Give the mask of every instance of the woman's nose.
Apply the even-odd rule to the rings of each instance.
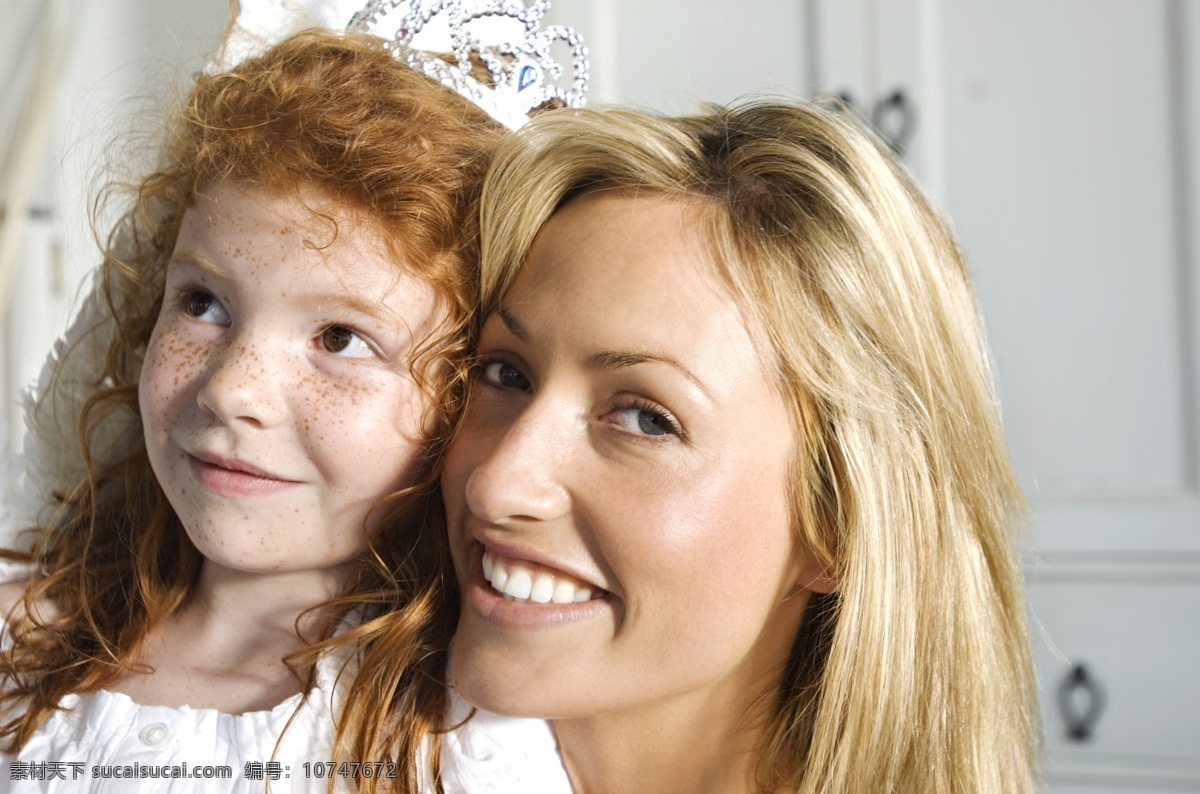
[[[285,374],[286,362],[282,361],[278,352],[272,355],[267,347],[254,344],[243,338],[234,338],[216,354],[207,372],[197,398],[199,406],[225,424],[241,422],[263,427],[275,425],[286,415],[286,393],[289,381]]]
[[[471,470],[465,487],[468,506],[474,516],[500,526],[512,521],[548,521],[566,514],[570,505],[569,479],[572,459],[572,430],[574,423],[562,406],[535,399],[526,405],[511,423],[471,422],[468,407],[468,419],[454,443],[459,449],[450,454],[463,454],[470,459]]]

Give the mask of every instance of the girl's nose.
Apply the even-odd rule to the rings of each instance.
[[[241,422],[263,427],[275,425],[286,416],[286,393],[289,381],[285,374],[286,366],[278,357],[263,353],[262,348],[234,338],[214,358],[197,398],[199,406],[225,424]]]

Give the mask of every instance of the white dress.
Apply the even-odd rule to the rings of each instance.
[[[175,794],[202,792],[324,792],[331,776],[338,791],[353,791],[353,770],[329,763],[340,696],[335,685],[344,658],[330,654],[317,661],[314,688],[306,699],[296,694],[270,710],[231,715],[213,709],[138,705],[123,694],[105,691],[64,697],[63,710],[52,714],[16,757],[0,754],[0,791],[69,793],[100,792]],[[468,723],[442,738],[443,787],[448,794],[570,794],[570,786],[549,724],[542,720],[503,717],[479,711]],[[450,720],[459,721],[469,713],[469,707],[451,691]],[[0,560],[0,582],[17,580],[26,571]],[[388,775],[389,759],[360,759],[371,762],[370,774]],[[365,765],[360,765],[358,775],[367,774]]]

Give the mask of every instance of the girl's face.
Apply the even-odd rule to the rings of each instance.
[[[150,464],[192,541],[210,563],[250,572],[330,570],[364,549],[367,511],[390,492],[412,483],[419,473],[420,431],[426,400],[408,373],[411,351],[441,317],[434,287],[401,271],[360,227],[337,217],[336,207],[311,195],[312,205],[340,220],[336,239],[297,201],[222,182],[211,185],[186,213],[167,271],[164,298],[141,373],[139,400]]]
[[[684,203],[591,193],[563,208],[545,225],[498,312],[487,319],[482,331],[476,387],[465,420],[448,453],[443,481],[454,560],[465,600],[452,657],[452,679],[470,703],[504,713],[566,718],[686,703],[742,715],[754,698],[777,684],[811,589],[828,589],[820,571],[793,543],[786,486],[794,435],[788,410],[766,372],[737,303],[721,280]]]

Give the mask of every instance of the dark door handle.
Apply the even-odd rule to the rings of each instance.
[[[911,101],[902,89],[896,89],[891,94],[875,103],[868,119],[865,108],[860,108],[849,91],[843,90],[826,100],[825,105],[839,112],[852,112],[867,120],[880,138],[888,144],[898,154],[903,155],[906,147],[911,139],[916,125],[916,113]]]
[[[915,110],[902,89],[896,89],[892,94],[876,103],[872,112],[871,123],[878,132],[892,147],[896,152],[902,154],[911,138],[916,125]]]
[[[1106,700],[1103,688],[1083,663],[1075,663],[1060,683],[1058,691],[1059,707],[1067,729],[1068,739],[1077,742],[1082,742],[1090,739],[1104,709]]]

